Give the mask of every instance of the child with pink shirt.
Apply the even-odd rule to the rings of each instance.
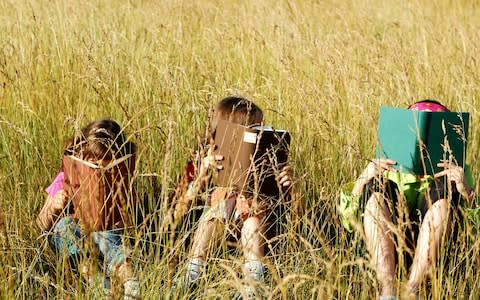
[[[92,241],[94,246],[98,248],[99,258],[107,276],[117,276],[124,288],[124,299],[138,299],[140,295],[139,283],[134,274],[132,265],[128,260],[128,253],[123,236],[123,232],[128,226],[130,218],[127,211],[128,205],[134,205],[134,198],[131,189],[131,177],[135,168],[135,145],[127,140],[122,128],[114,121],[106,119],[92,122],[82,129],[81,133],[67,140],[64,149],[64,155],[61,170],[47,190],[47,199],[37,218],[37,224],[44,232],[51,231],[51,241],[58,255],[67,255],[74,268],[78,267],[80,272],[86,279],[90,281],[91,258],[86,258],[88,241]],[[79,264],[81,258],[88,263],[85,271]]]

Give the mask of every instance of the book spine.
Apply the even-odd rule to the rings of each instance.
[[[417,124],[418,143],[417,152],[418,156],[416,156],[420,158],[419,164],[417,168],[416,174],[432,174],[432,162],[429,153],[424,149],[429,149],[429,137],[431,133],[430,129],[431,125],[432,113],[430,112],[419,111],[415,111]]]

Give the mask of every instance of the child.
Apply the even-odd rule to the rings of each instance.
[[[380,299],[396,299],[395,278],[395,247],[393,234],[390,229],[392,225],[392,216],[398,216],[399,200],[406,201],[409,212],[409,220],[419,227],[418,237],[414,249],[413,261],[405,293],[417,296],[420,285],[430,264],[437,258],[444,236],[451,232],[453,215],[450,207],[454,208],[461,201],[469,205],[473,205],[475,194],[473,187],[473,180],[468,167],[464,169],[460,166],[444,163],[437,164],[444,170],[432,176],[418,177],[414,175],[398,172],[392,167],[396,162],[389,159],[375,159],[370,162],[355,182],[351,191],[342,191],[340,209],[342,223],[350,231],[354,230],[350,221],[355,213],[353,208],[364,207],[363,223],[366,239],[366,245],[377,273],[377,278],[381,286]],[[423,100],[409,106],[410,110],[441,112],[449,112],[447,108],[435,100]],[[449,184],[445,184],[442,177],[446,177]]]
[[[67,140],[64,149],[64,155],[61,172],[57,175],[52,184],[46,189],[47,199],[37,218],[37,223],[43,231],[52,231],[51,239],[57,253],[68,255],[74,267],[78,267],[78,259],[87,252],[83,244],[89,242],[91,238],[104,262],[105,270],[108,276],[113,276],[119,279],[124,289],[124,299],[138,299],[140,295],[139,282],[134,276],[132,266],[127,260],[126,246],[122,240],[122,234],[130,219],[127,212],[127,204],[132,198],[130,177],[133,173],[135,166],[135,145],[127,140],[120,126],[114,121],[106,119],[92,122],[83,129],[80,134]],[[87,270],[80,270],[83,276],[90,277],[89,271],[90,267],[86,267]]]
[[[191,284],[196,282],[205,268],[210,246],[217,244],[223,232],[223,226],[228,222],[237,222],[241,230],[241,241],[245,259],[244,272],[246,278],[258,282],[263,279],[264,268],[262,261],[264,256],[266,223],[270,210],[274,209],[275,203],[264,203],[263,209],[254,208],[251,195],[237,193],[226,188],[217,187],[208,195],[208,208],[202,216],[194,236],[190,260],[187,267],[187,281]],[[206,155],[197,169],[192,165],[187,170],[190,180],[187,190],[179,196],[175,209],[174,216],[176,224],[181,220],[200,190],[208,187],[209,170],[213,168],[222,169],[221,163],[222,157],[214,154],[213,138],[218,120],[225,120],[247,126],[256,124],[260,125],[263,121],[263,114],[260,108],[247,99],[236,97],[227,97],[217,104],[214,115],[210,123],[210,130],[209,147]],[[283,192],[288,192],[292,184],[291,168],[287,165],[281,171],[278,177],[278,182],[283,188]],[[249,296],[255,295],[252,288],[246,286],[246,291]]]

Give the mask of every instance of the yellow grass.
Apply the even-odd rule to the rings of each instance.
[[[124,125],[139,148],[137,181],[139,193],[159,209],[148,217],[159,223],[173,185],[205,125],[207,110],[223,97],[234,94],[243,95],[259,104],[265,110],[267,123],[290,130],[293,137],[291,162],[297,175],[296,190],[306,209],[300,234],[280,237],[283,251],[275,251],[268,264],[267,295],[274,299],[368,299],[376,297],[378,287],[360,236],[346,235],[335,214],[339,187],[353,179],[373,154],[377,115],[380,104],[401,106],[426,97],[438,99],[454,110],[470,111],[471,115],[468,157],[475,174],[479,174],[480,60],[480,4],[474,1],[232,1],[23,1],[0,0],[0,205],[5,219],[0,238],[0,298],[92,298],[99,289],[79,283],[74,276],[64,273],[65,265],[57,260],[33,222],[45,198],[44,190],[60,168],[63,141],[94,118],[111,117]],[[454,245],[444,251],[452,258],[439,266],[427,288],[435,299],[456,298],[475,299],[480,293],[480,245],[470,223]],[[141,251],[146,236],[144,227],[132,233],[136,243],[134,258],[145,299],[158,299],[172,282],[167,276],[167,257],[160,246]],[[237,285],[242,256],[218,253],[210,266],[207,297],[227,297]],[[399,271],[399,285],[405,278],[405,269]],[[183,260],[179,265],[180,275],[186,266]],[[181,290],[174,294],[182,299],[185,292]]]

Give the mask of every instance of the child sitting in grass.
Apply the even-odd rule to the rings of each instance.
[[[264,272],[263,258],[265,254],[265,238],[267,227],[267,222],[275,222],[275,220],[270,220],[270,216],[279,204],[280,198],[273,201],[264,201],[258,205],[254,205],[252,194],[240,193],[228,188],[212,186],[209,191],[207,208],[204,212],[195,233],[188,264],[186,280],[190,284],[195,284],[204,270],[209,252],[222,239],[223,229],[225,225],[237,224],[241,231],[241,243],[245,261],[243,270],[247,280],[259,283],[263,280]],[[197,168],[192,164],[187,168],[188,188],[181,192],[177,197],[174,214],[175,223],[179,223],[197,196],[199,191],[209,187],[210,170],[222,167],[221,162],[224,157],[215,154],[213,142],[216,127],[219,120],[224,120],[246,126],[263,124],[263,114],[260,108],[252,102],[246,99],[237,97],[227,97],[218,103],[215,109],[214,115],[210,123],[209,133],[210,137],[207,153]],[[292,172],[290,166],[284,166],[278,176],[277,182],[283,189],[282,193],[287,193],[292,185]],[[249,297],[254,297],[254,290],[251,286],[247,285],[244,290]]]
[[[414,253],[412,264],[405,293],[418,298],[419,289],[428,269],[438,260],[440,250],[452,229],[454,213],[459,204],[463,203],[470,206],[474,204],[475,193],[473,187],[473,179],[468,167],[459,166],[448,163],[439,163],[437,166],[445,169],[432,176],[418,176],[407,173],[400,173],[393,168],[396,162],[389,159],[375,159],[370,162],[349,190],[345,189],[341,194],[340,215],[343,224],[350,232],[354,229],[352,221],[356,216],[356,210],[363,208],[363,227],[365,234],[367,250],[370,254],[372,264],[376,271],[377,279],[381,286],[380,299],[391,300],[396,299],[396,269],[395,260],[396,246],[407,244]],[[395,244],[393,225],[395,219],[402,215],[399,208],[403,206],[408,208],[407,221],[410,225],[407,237],[414,236],[417,240],[410,241],[406,239]],[[438,112],[449,112],[447,108],[438,102],[431,100],[423,100],[409,106],[410,110]],[[399,202],[403,201],[406,205]]]
[[[121,237],[130,220],[127,210],[129,204],[133,202],[131,188],[131,179],[135,166],[135,145],[127,140],[120,126],[114,121],[106,119],[92,122],[81,130],[80,134],[69,139],[65,144],[62,170],[47,189],[47,199],[37,218],[37,223],[43,231],[52,231],[51,240],[58,255],[67,255],[74,268],[78,268],[80,272],[88,281],[92,280],[91,274],[92,258],[87,258],[91,251],[98,254],[102,260],[107,275],[118,279],[123,286],[124,294],[124,299],[138,299],[140,295],[139,283],[134,274],[132,265],[127,261],[127,247]],[[86,264],[86,268],[80,267],[79,263]],[[86,247],[91,244],[95,249]],[[109,284],[106,280],[107,289]]]

